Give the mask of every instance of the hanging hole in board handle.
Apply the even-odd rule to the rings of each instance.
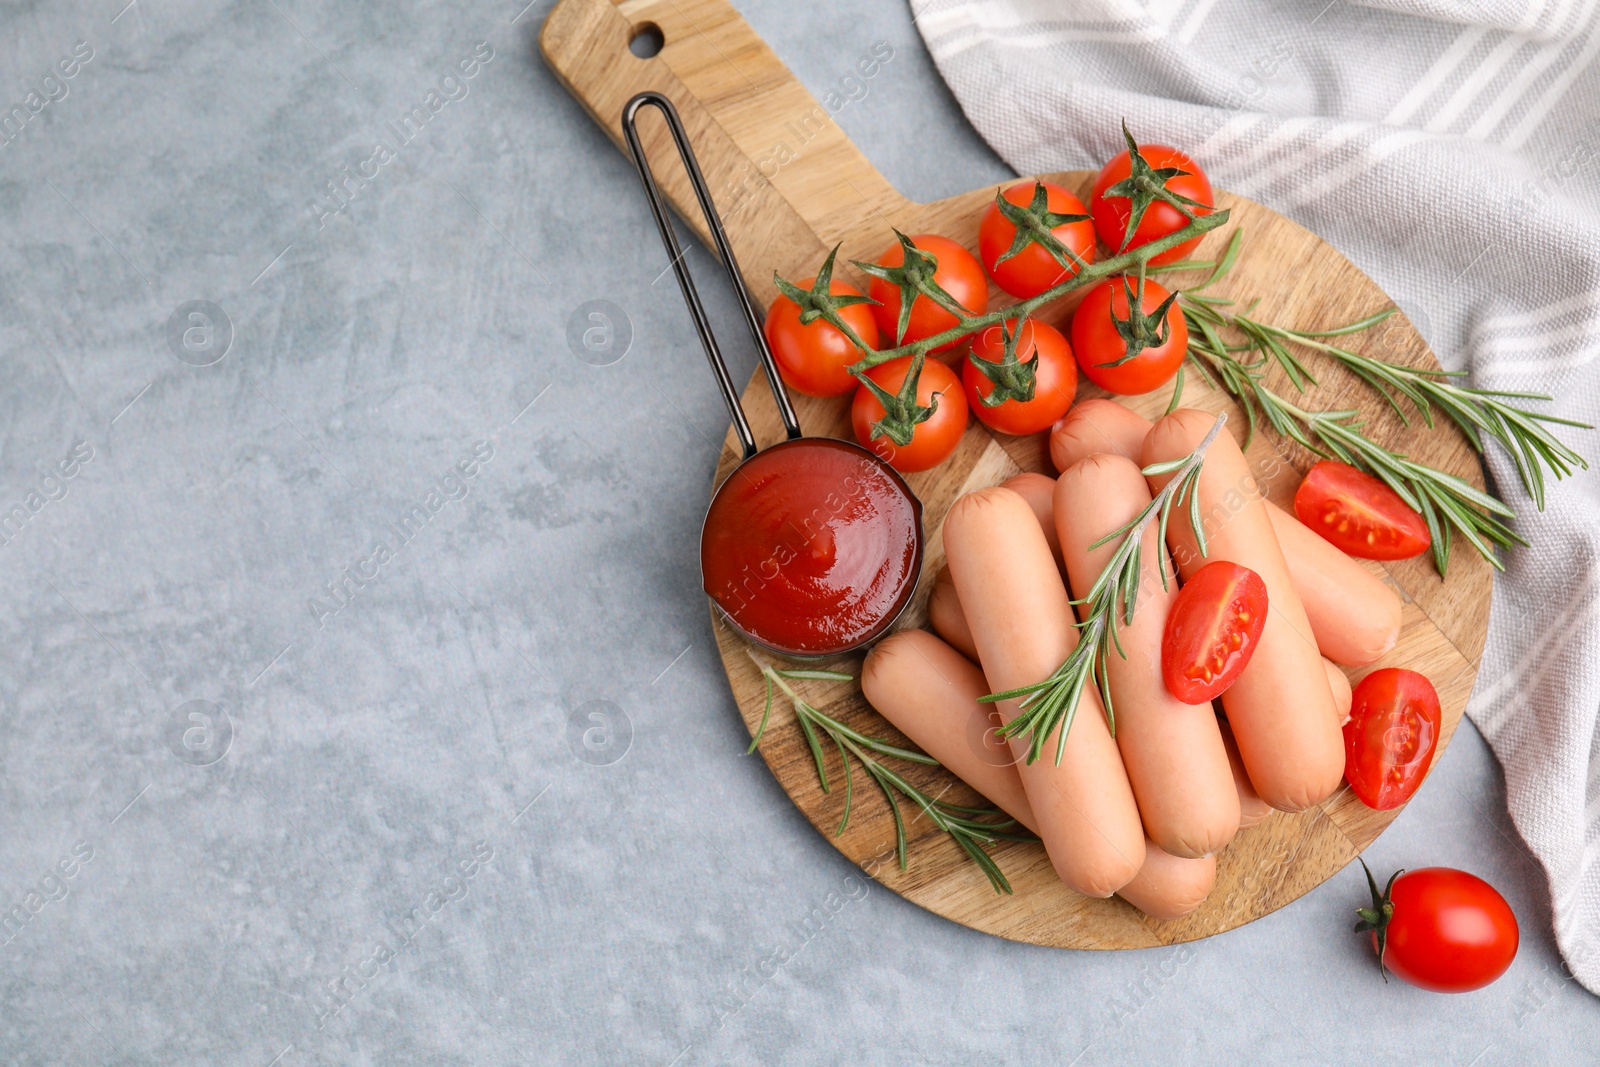
[[[629,50],[636,58],[647,59],[655,57],[664,47],[664,35],[659,26],[652,22],[645,22],[634,26],[629,42]]]

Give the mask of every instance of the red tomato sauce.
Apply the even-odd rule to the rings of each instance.
[[[864,644],[885,631],[911,597],[922,561],[920,504],[895,474],[860,448],[829,438],[802,438],[772,446],[743,463],[715,494],[705,520],[701,544],[702,575],[706,592],[740,631],[777,651],[800,656],[832,655]]]

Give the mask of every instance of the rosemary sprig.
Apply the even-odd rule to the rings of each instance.
[[[1089,546],[1091,550],[1121,538],[1118,546],[1084,598],[1071,603],[1086,606],[1083,619],[1073,623],[1080,629],[1079,640],[1062,664],[1045,680],[981,697],[983,703],[1023,697],[1017,716],[997,731],[1002,738],[1029,737],[1028,763],[1038,760],[1047,737],[1060,726],[1055,761],[1060,764],[1069,732],[1084,688],[1092,679],[1100,695],[1110,731],[1115,737],[1115,716],[1107,669],[1111,648],[1126,657],[1116,631],[1132,623],[1142,574],[1142,535],[1152,520],[1159,523],[1158,545],[1164,550],[1171,509],[1187,501],[1189,517],[1202,557],[1207,551],[1196,488],[1205,452],[1221,431],[1227,415],[1220,415],[1195,450],[1185,457],[1142,468],[1146,477],[1175,474],[1139,515]],[[1158,568],[1164,589],[1168,586],[1165,566]]]
[[[907,868],[908,858],[906,830],[897,795],[915,803],[939,829],[948,833],[985,874],[996,894],[1013,892],[1001,869],[983,847],[998,840],[1034,840],[1035,836],[1018,826],[1017,822],[993,806],[976,807],[960,806],[931,796],[874,756],[890,757],[929,766],[940,766],[932,757],[861,733],[819,710],[799,696],[787,682],[794,680],[852,681],[852,676],[841,672],[802,669],[782,670],[762,662],[752,651],[751,656],[767,682],[765,711],[746,754],[754,752],[762,739],[770,717],[776,687],[789,698],[812,755],[823,792],[831,792],[820,733],[828,738],[838,750],[845,777],[843,811],[834,836],[844,833],[852,811],[854,787],[852,757],[882,790],[895,822],[897,859],[902,872]]]
[[[1224,309],[1233,302],[1202,292],[1225,275],[1236,257],[1242,234],[1235,229],[1224,257],[1215,263],[1188,262],[1155,269],[1212,271],[1204,282],[1186,289],[1180,303],[1190,329],[1190,361],[1208,380],[1238,401],[1248,420],[1247,447],[1259,415],[1275,430],[1316,454],[1350,463],[1378,477],[1422,514],[1430,529],[1434,564],[1442,577],[1447,571],[1453,533],[1462,535],[1494,568],[1504,569],[1493,548],[1527,543],[1508,526],[1515,513],[1510,507],[1461,479],[1421,464],[1370,439],[1354,410],[1307,410],[1264,384],[1269,365],[1279,366],[1297,393],[1318,382],[1293,349],[1301,348],[1328,356],[1383,397],[1407,426],[1410,422],[1405,400],[1431,429],[1436,411],[1444,413],[1481,455],[1492,438],[1512,457],[1525,491],[1541,511],[1545,502],[1545,468],[1558,480],[1588,466],[1583,457],[1553,435],[1546,423],[1589,429],[1588,424],[1520,407],[1509,401],[1553,399],[1545,394],[1476,389],[1453,382],[1464,373],[1416,368],[1365,355],[1326,340],[1366,331],[1395,313],[1392,307],[1345,325],[1325,330],[1293,330],[1253,318],[1249,308],[1235,314]],[[1221,337],[1224,329],[1234,330],[1245,340],[1230,344]],[[1175,384],[1172,406],[1176,407],[1182,388],[1181,376]]]
[[[1485,452],[1486,438],[1496,440],[1515,463],[1525,492],[1542,512],[1545,505],[1545,466],[1557,481],[1589,465],[1581,455],[1555,437],[1543,424],[1555,424],[1584,429],[1594,428],[1588,424],[1542,412],[1527,411],[1506,401],[1519,400],[1552,401],[1548,394],[1481,389],[1457,385],[1450,379],[1463,376],[1465,372],[1421,369],[1376,359],[1327,342],[1321,339],[1364,330],[1392,315],[1393,307],[1336,331],[1295,331],[1236,315],[1233,321],[1253,334],[1277,341],[1287,341],[1328,355],[1355,374],[1386,399],[1407,426],[1410,420],[1398,397],[1408,400],[1431,429],[1435,408],[1457,426],[1479,454]],[[1282,344],[1274,344],[1275,353],[1286,350]]]
[[[1242,405],[1253,426],[1258,413],[1278,433],[1319,455],[1349,463],[1378,477],[1422,515],[1430,530],[1434,563],[1441,576],[1447,573],[1453,531],[1458,532],[1495,568],[1505,569],[1492,547],[1528,543],[1512,530],[1506,521],[1515,517],[1511,508],[1462,479],[1417,462],[1370,439],[1356,410],[1307,410],[1283,397],[1264,383],[1267,356],[1244,360],[1220,340],[1214,328],[1208,324],[1190,339],[1189,355],[1210,380]]]

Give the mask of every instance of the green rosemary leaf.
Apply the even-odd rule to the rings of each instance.
[[[1203,557],[1208,556],[1208,547],[1203,523],[1200,516],[1197,484],[1200,472],[1197,466],[1186,478],[1186,483],[1189,502],[1189,517],[1199,553]]]
[[[853,796],[853,777],[850,760],[846,754],[843,744],[838,737],[833,737],[838,750],[845,775],[845,789],[842,815],[835,834],[836,837],[842,835],[848,823],[851,811]]]
[[[868,766],[869,772],[880,788],[890,808],[894,820],[896,835],[896,852],[901,870],[906,871],[908,862],[906,834],[904,820],[894,793],[882,777],[882,772],[875,763]]]
[[[975,861],[986,876],[995,892],[1001,892],[1011,895],[1013,890],[996,863],[980,846],[964,833],[954,832],[953,836],[967,854]]]
[[[1030,695],[1044,688],[1049,682],[1040,682],[1001,692],[991,693],[979,698],[980,703],[991,703]]]
[[[1178,408],[1183,394],[1184,383],[1185,363],[1180,363],[1174,379],[1174,386],[1172,396],[1164,413],[1169,415]]]
[[[1204,289],[1226,276],[1232,268],[1237,258],[1242,242],[1242,230],[1236,227],[1231,235],[1223,256],[1210,276],[1201,284],[1190,289],[1191,294],[1196,289]]]
[[[825,766],[824,756],[816,733],[807,716],[798,713],[797,707],[797,717],[813,756],[821,788],[824,793],[830,792]]]
[[[1114,740],[1116,736],[1116,722],[1113,696],[1109,684],[1109,674],[1108,651],[1103,643],[1097,651],[1097,662],[1096,680],[1107,721],[1108,731]],[[1118,651],[1126,658],[1125,654],[1118,643]],[[1113,637],[1115,640],[1115,630],[1113,629]]]
[[[854,680],[854,676],[848,673],[816,669],[775,669],[775,673],[782,677],[792,679],[837,681],[848,682]]]
[[[1379,311],[1367,317],[1347,325],[1326,330],[1317,331],[1311,330],[1299,330],[1295,331],[1299,336],[1321,338],[1352,334],[1361,332],[1385,320],[1394,314],[1399,309],[1391,307]]]
[[[760,723],[752,738],[751,742],[746,751],[746,755],[752,754],[757,748],[766,730],[772,709],[774,692],[772,679],[768,677],[764,679],[766,684],[766,700]]]
[[[1213,388],[1221,389],[1222,387],[1217,381],[1212,372],[1202,359],[1197,358],[1192,351],[1187,353],[1184,365],[1195,367],[1208,384]]]
[[[1436,569],[1442,577],[1445,573],[1448,563],[1448,527],[1441,522],[1431,499],[1425,494],[1420,497],[1421,506],[1420,511],[1428,527],[1430,535],[1430,548]]]
[[[1182,457],[1178,459],[1150,464],[1141,469],[1141,473],[1147,477],[1154,477],[1175,471],[1184,466],[1188,461],[1189,457]],[[1139,521],[1137,517],[1136,518],[1090,546],[1091,550],[1112,540],[1120,533],[1124,533]]]

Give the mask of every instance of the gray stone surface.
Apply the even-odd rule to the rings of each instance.
[[[1363,890],[1355,868],[1267,920],[1188,948],[1108,954],[1047,951],[971,933],[867,884],[803,819],[744,744],[697,587],[694,547],[724,419],[628,166],[538,60],[533,37],[550,3],[385,5],[75,1],[0,6],[0,101],[41,104],[0,155],[0,509],[27,513],[0,549],[0,911],[0,1064],[1084,1063],[1509,1063],[1591,1061],[1600,1008],[1560,972],[1542,877],[1509,826],[1497,767],[1466,724],[1426,790],[1370,854],[1376,866],[1466,865],[1504,889],[1523,923],[1524,947],[1511,973],[1488,991],[1449,999],[1382,982],[1347,924]],[[1006,176],[943,90],[902,7],[757,2],[740,5],[811,89],[823,91],[876,39],[893,43],[896,57],[839,121],[902,190],[929,199]],[[325,186],[352,167],[482,41],[493,58],[442,91],[444,107],[335,214]],[[563,340],[571,312],[590,299],[611,299],[632,322],[632,349],[610,367],[580,363]],[[367,576],[342,607],[326,590],[347,571]],[[173,318],[189,301],[211,301],[225,320]],[[392,527],[419,503],[427,516],[403,542]],[[818,908],[828,920],[808,938],[800,922]],[[42,83],[62,59],[74,76]]]

